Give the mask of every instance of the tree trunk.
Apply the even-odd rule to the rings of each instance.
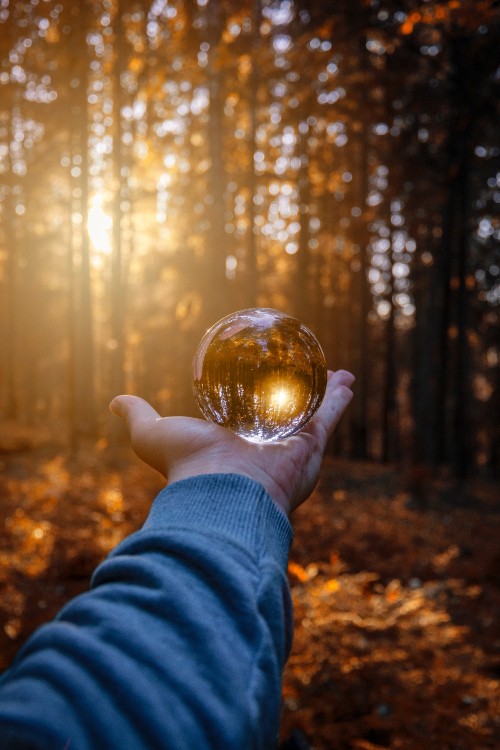
[[[310,241],[309,212],[311,200],[309,172],[308,132],[302,134],[300,141],[299,152],[301,163],[298,175],[298,199],[300,222],[298,249],[296,256],[295,280],[293,292],[293,307],[296,317],[305,323],[310,325],[310,314],[311,316],[309,281],[311,270],[312,259],[309,245]]]
[[[205,327],[212,324],[223,315],[229,313],[226,277],[227,237],[225,230],[225,197],[226,179],[224,167],[224,99],[223,80],[218,57],[223,27],[223,11],[220,0],[213,0],[210,4],[207,20],[208,25],[207,40],[210,46],[208,70],[209,106],[208,136],[209,154],[211,163],[208,181],[209,220],[210,226],[207,242],[202,282],[204,310],[203,318]]]
[[[248,176],[249,199],[248,214],[249,223],[247,249],[245,267],[246,273],[245,296],[246,306],[251,307],[257,305],[258,281],[256,258],[257,253],[256,242],[255,206],[254,198],[257,193],[258,184],[254,161],[254,156],[256,149],[256,134],[258,126],[258,94],[260,82],[260,75],[258,61],[261,48],[260,26],[261,20],[261,0],[253,0],[252,11],[253,15],[252,55],[249,98],[250,128],[248,149],[249,157]]]
[[[387,463],[396,459],[396,453],[397,437],[396,432],[397,416],[396,393],[395,331],[394,291],[393,278],[391,274],[391,283],[389,296],[390,312],[386,325],[385,375],[383,396],[382,431],[382,460]]]
[[[124,198],[123,183],[123,170],[124,162],[123,155],[121,111],[123,104],[121,77],[124,67],[123,31],[121,21],[121,4],[118,0],[115,13],[115,51],[113,77],[113,106],[114,112],[113,123],[114,127],[113,142],[113,180],[114,184],[112,209],[113,217],[111,279],[111,396],[119,394],[124,392],[124,346],[125,342],[124,331],[123,244],[123,214],[122,203]]]
[[[454,76],[456,121],[454,125],[451,146],[452,163],[455,176],[450,186],[450,219],[452,223],[451,244],[454,294],[452,299],[456,336],[454,346],[453,371],[450,383],[453,394],[453,412],[450,425],[453,437],[451,444],[451,459],[455,475],[462,478],[468,474],[470,466],[469,382],[469,356],[467,338],[468,312],[467,276],[468,266],[468,250],[470,239],[470,219],[469,178],[475,114],[477,107],[475,73],[471,65],[470,38],[458,37],[452,41],[451,63]]]
[[[357,247],[357,267],[354,287],[356,319],[353,323],[354,340],[353,345],[353,369],[356,376],[356,398],[353,403],[352,430],[352,444],[354,457],[362,460],[368,458],[368,375],[370,367],[368,345],[368,318],[371,302],[371,295],[368,278],[369,263],[368,258],[368,235],[366,225],[366,197],[368,193],[368,136],[364,123],[360,122],[360,129],[357,135],[355,152],[358,158],[355,171],[359,175],[358,182],[357,205],[362,211],[355,224],[355,243]]]
[[[14,225],[14,216],[12,194],[12,174],[9,169],[7,190],[3,203],[3,217],[5,241],[7,249],[4,307],[5,322],[4,337],[5,364],[4,369],[5,395],[5,415],[7,419],[17,419],[19,415],[19,404],[17,366],[17,342],[19,338],[18,325],[18,275],[17,264],[18,260],[17,241]]]
[[[440,247],[435,256],[430,288],[424,311],[420,318],[417,340],[419,345],[418,364],[415,387],[415,424],[414,461],[434,469],[443,462],[450,461],[456,475],[465,475],[469,461],[468,434],[468,407],[467,296],[466,284],[470,210],[468,188],[473,125],[475,114],[475,86],[471,78],[471,59],[468,51],[469,39],[457,37],[451,40],[451,68],[449,84],[449,104],[450,116],[447,161],[445,168],[447,179],[445,184],[447,199],[443,216],[443,233]]]
[[[4,188],[2,219],[6,252],[6,265],[4,307],[4,318],[5,322],[4,339],[5,362],[4,373],[5,392],[4,399],[5,406],[4,411],[6,419],[19,419],[20,415],[19,382],[19,360],[18,356],[20,335],[19,324],[19,257],[18,236],[16,230],[16,216],[14,204],[14,194],[16,179],[13,168],[13,161],[11,145],[15,140],[14,123],[14,103],[17,92],[10,83],[7,87],[5,107],[9,119],[6,128],[7,147],[6,166],[3,176]],[[10,24],[13,20],[9,19],[9,32],[13,31]]]
[[[88,147],[89,136],[87,103],[88,83],[88,70],[89,64],[86,37],[88,30],[88,12],[87,1],[79,5],[79,16],[77,26],[76,68],[78,72],[78,85],[76,89],[76,97],[73,122],[77,155],[81,157],[80,174],[79,178],[81,226],[79,251],[79,266],[76,270],[76,289],[78,296],[77,330],[76,334],[77,344],[75,360],[75,374],[77,417],[77,432],[79,437],[94,437],[97,431],[95,377],[92,295],[91,285],[90,242],[88,229],[89,180]]]

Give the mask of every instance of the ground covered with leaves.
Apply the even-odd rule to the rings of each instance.
[[[295,514],[295,537],[289,568],[295,611],[295,640],[284,678],[282,730],[283,747],[325,750],[482,750],[500,748],[500,497],[496,485],[484,481],[458,485],[448,479],[408,478],[393,468],[328,459],[313,499]],[[91,571],[115,544],[141,524],[162,481],[127,453],[110,464],[104,444],[71,459],[45,449],[22,452],[7,449],[0,457],[0,670],[7,666],[32,629],[51,618],[68,599],[87,588]]]

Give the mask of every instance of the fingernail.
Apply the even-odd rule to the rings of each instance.
[[[121,415],[119,404],[119,397],[114,397],[116,398],[113,398],[109,405],[109,408],[112,414],[113,414],[120,417]]]

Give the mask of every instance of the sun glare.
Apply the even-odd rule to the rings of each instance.
[[[290,403],[291,399],[291,394],[286,388],[282,387],[277,387],[272,393],[270,399],[272,406],[279,409]]]
[[[111,217],[104,211],[100,200],[95,200],[89,210],[88,221],[88,233],[91,241],[96,251],[102,254],[110,254],[112,249],[112,242],[111,235],[113,222]]]

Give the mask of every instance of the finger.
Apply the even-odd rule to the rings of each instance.
[[[121,395],[114,398],[109,405],[111,412],[125,421],[130,434],[137,431],[138,427],[156,422],[159,417],[159,415],[151,405],[143,399],[135,396],[125,395]]]
[[[165,446],[165,426],[169,420],[163,420],[149,403],[139,397],[123,395],[114,398],[110,404],[110,411],[123,419],[128,430],[132,447],[137,456],[150,466],[166,477],[168,472],[167,464],[168,458],[168,451]],[[161,436],[157,429],[161,423]]]
[[[327,402],[326,407],[327,407],[323,416],[323,423],[327,433],[328,437],[332,434],[339,422],[343,414],[353,397],[353,393],[351,389],[345,385],[341,384],[336,387],[329,402]]]
[[[350,372],[346,370],[341,369],[341,370],[334,371],[328,370],[328,384],[334,388],[338,385],[344,385],[348,387],[352,386],[355,381],[355,376]]]
[[[350,372],[346,370],[340,370],[336,371],[328,371],[328,378],[325,393],[322,404],[317,412],[319,412],[324,404],[327,405],[331,402],[337,389],[341,387],[346,387],[349,391],[355,380],[355,376]]]
[[[353,393],[350,387],[354,382],[355,378],[350,372],[344,370],[340,370],[336,372],[330,372],[324,399],[321,405],[311,421],[309,431],[314,432],[320,440],[323,448],[326,444],[327,440],[333,432],[346,408],[352,399]]]

